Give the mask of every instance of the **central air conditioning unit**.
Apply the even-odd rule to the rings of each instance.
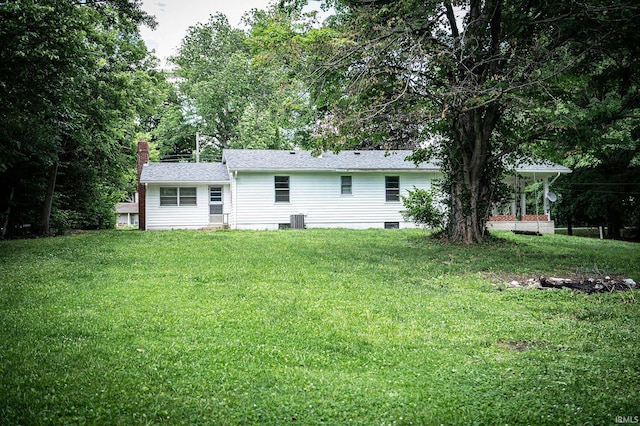
[[[293,214],[295,215],[290,215],[290,228],[293,229],[305,229],[305,215],[303,214]]]

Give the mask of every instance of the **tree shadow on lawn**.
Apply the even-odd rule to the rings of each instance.
[[[638,274],[637,267],[640,263],[640,257],[631,243],[577,239],[565,236],[549,235],[535,237],[506,234],[498,234],[482,244],[468,245],[450,243],[426,234],[409,236],[405,239],[414,252],[407,255],[418,265],[422,262],[428,261],[432,264],[439,264],[441,273],[458,274],[466,274],[480,273],[494,282],[508,283],[515,281],[522,283],[531,279],[539,280],[545,276],[546,281],[540,283],[544,288],[567,287],[588,292],[635,289],[634,285],[628,279]],[[563,282],[548,281],[550,277],[563,278]]]

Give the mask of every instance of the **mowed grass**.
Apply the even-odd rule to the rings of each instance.
[[[310,230],[267,232],[159,232],[113,231],[37,240],[0,242],[0,424],[361,424],[365,425],[410,424],[613,424],[619,417],[640,416],[640,294],[633,292],[587,295],[567,291],[509,290],[491,285],[515,277],[585,272],[596,267],[640,281],[640,245],[556,236],[533,237],[499,234],[504,241],[472,247],[445,244],[426,239],[421,231]]]

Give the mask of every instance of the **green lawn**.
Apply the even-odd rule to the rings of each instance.
[[[629,243],[555,236],[533,237],[498,234],[506,240],[477,247],[448,245],[425,239],[421,231],[308,230],[268,232],[160,232],[110,231],[47,239],[0,242],[0,424],[361,424],[365,425],[412,424],[615,424],[616,416],[640,416],[640,292],[585,295],[568,291],[508,290],[491,285],[517,277],[584,272],[599,268],[640,281],[640,246]]]

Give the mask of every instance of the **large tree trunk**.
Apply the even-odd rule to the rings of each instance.
[[[485,237],[486,217],[477,210],[476,206],[482,204],[481,197],[478,185],[473,185],[469,186],[462,182],[457,182],[452,184],[451,189],[452,202],[450,208],[449,225],[448,232],[450,240],[466,243],[482,242]],[[459,170],[455,179],[461,179],[462,171]]]
[[[50,166],[47,182],[47,188],[44,202],[42,211],[41,222],[41,233],[44,235],[50,235],[50,219],[52,208],[53,198],[57,176],[58,168],[58,161],[56,161]]]
[[[451,201],[449,214],[448,235],[451,240],[462,242],[466,244],[485,241],[486,233],[486,224],[489,217],[499,173],[500,168],[491,163],[492,159],[491,139],[492,134],[500,115],[498,104],[463,112],[452,119],[453,143],[448,155],[448,163],[444,169],[445,174],[448,175]]]

